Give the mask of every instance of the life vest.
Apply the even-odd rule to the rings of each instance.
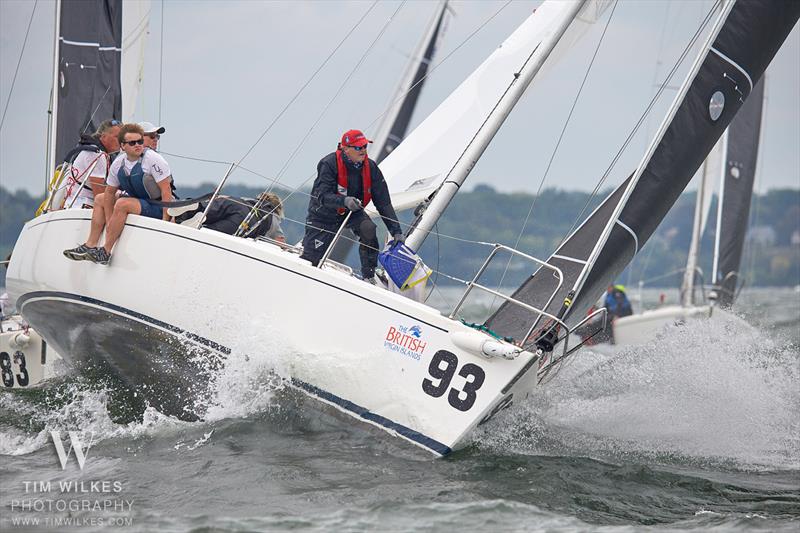
[[[77,146],[69,151],[64,158],[64,162],[69,164],[70,167],[80,153],[86,151],[98,154],[97,157],[107,157],[107,170],[110,162],[110,159],[106,150],[100,141],[92,136],[86,135],[82,135]],[[77,176],[74,171],[69,174],[75,183],[81,182],[82,176]],[[84,182],[83,189],[92,191],[91,186]],[[67,195],[68,197],[71,193],[71,190]]]
[[[347,197],[348,187],[348,177],[347,168],[343,158],[344,156],[341,149],[336,150],[337,171],[338,175],[337,182],[337,192],[342,195]],[[365,208],[371,200],[371,173],[370,169],[369,158],[365,157],[362,169],[363,191],[363,198],[362,203]],[[339,215],[343,215],[347,210],[344,208],[340,208],[336,210]]]
[[[131,170],[130,175],[126,173],[124,163],[120,168],[117,175],[120,184],[120,188],[130,196],[142,199],[148,199],[157,200],[161,198],[161,190],[152,175],[144,173],[142,166],[143,156],[134,166]]]

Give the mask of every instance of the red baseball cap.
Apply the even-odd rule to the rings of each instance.
[[[372,143],[372,141],[367,139],[364,135],[360,130],[349,130],[343,134],[341,140],[341,145],[346,146],[352,146],[359,147],[367,145],[368,143]]]

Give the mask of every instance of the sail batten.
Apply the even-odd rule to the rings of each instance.
[[[800,16],[800,2],[777,3],[766,0],[754,0],[727,4],[699,55],[655,141],[636,173],[613,192],[600,208],[555,253],[559,255],[582,257],[580,252],[568,252],[567,248],[581,243],[591,249],[587,267],[574,278],[575,297],[564,318],[568,324],[575,324],[624,269],[636,253],[648,240],[749,95],[752,80],[758,80]],[[503,305],[487,320],[487,325],[500,334],[521,339],[536,316],[509,305]],[[515,292],[514,298],[536,307],[543,307],[553,290],[545,281],[548,276],[540,269]],[[604,223],[603,231],[598,235],[599,214],[611,205],[615,207]],[[554,307],[561,304],[560,293],[547,311],[554,312]],[[561,263],[552,257],[547,263],[561,268]],[[565,286],[569,283],[571,272],[565,271]]]
[[[57,20],[57,62],[54,81],[55,101],[53,107],[56,112],[54,135],[51,148],[56,163],[76,144],[82,133],[92,133],[103,120],[114,118],[120,120],[122,113],[121,80],[122,30],[122,0],[61,0]]]

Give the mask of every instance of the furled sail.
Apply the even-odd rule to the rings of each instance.
[[[101,121],[114,118],[120,120],[122,116],[122,106],[120,76],[122,44],[122,0],[62,0],[60,4],[59,25],[57,29],[58,45],[58,60],[55,84],[57,94],[54,112],[56,125],[55,129],[54,152],[57,164],[77,142],[81,134],[93,132]]]
[[[744,102],[800,16],[800,2],[773,2],[769,0],[753,0],[725,4],[721,18],[679,93],[671,111],[639,167],[557,251],[547,262],[560,266],[570,263],[564,272],[565,283],[547,310],[556,314],[571,291],[575,294],[562,317],[569,324],[576,324],[648,240]],[[513,337],[527,344],[525,336],[536,315],[506,302],[487,321],[487,326],[502,335]],[[542,287],[555,287],[545,279],[553,275],[541,268],[514,293],[515,298],[536,307],[545,307],[552,291],[539,292]],[[598,233],[597,222],[611,205],[615,206],[604,230]],[[589,258],[585,265],[581,264],[585,257]]]
[[[712,280],[715,285],[718,305],[728,306],[732,304],[740,280],[739,271],[744,241],[748,225],[749,213],[755,175],[763,105],[764,84],[763,79],[757,83],[750,96],[727,131],[725,149],[725,170],[721,185]]]

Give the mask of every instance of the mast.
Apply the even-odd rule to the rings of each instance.
[[[728,130],[726,130],[723,139],[721,158],[722,162],[720,170],[720,181],[717,210],[715,239],[713,253],[712,274],[711,281],[713,284],[717,283],[719,262],[720,240],[722,223],[723,207],[725,196],[725,178],[727,171],[728,147]]]
[[[704,163],[700,182],[698,186],[691,239],[686,268],[684,272],[683,282],[681,288],[681,305],[688,307],[694,305],[694,294],[696,273],[698,260],[700,239],[702,234],[703,216],[703,209],[705,202],[706,195],[711,192],[707,190],[707,186],[709,167],[709,161],[707,157]]]
[[[47,149],[47,163],[45,179],[46,189],[49,185],[50,177],[55,167],[56,151],[58,105],[58,83],[59,61],[59,44],[61,12],[61,0],[57,0],[55,4],[55,16],[54,33],[53,66],[51,93],[50,110],[48,123],[49,127],[49,135]]]
[[[552,31],[536,46],[518,72],[514,73],[508,87],[473,138],[464,150],[437,191],[433,199],[415,225],[406,240],[406,244],[413,250],[419,250],[430,232],[449,204],[513,108],[519,100],[541,67],[584,4],[585,0],[572,0],[559,16]],[[557,8],[562,8],[567,2],[557,3]]]

